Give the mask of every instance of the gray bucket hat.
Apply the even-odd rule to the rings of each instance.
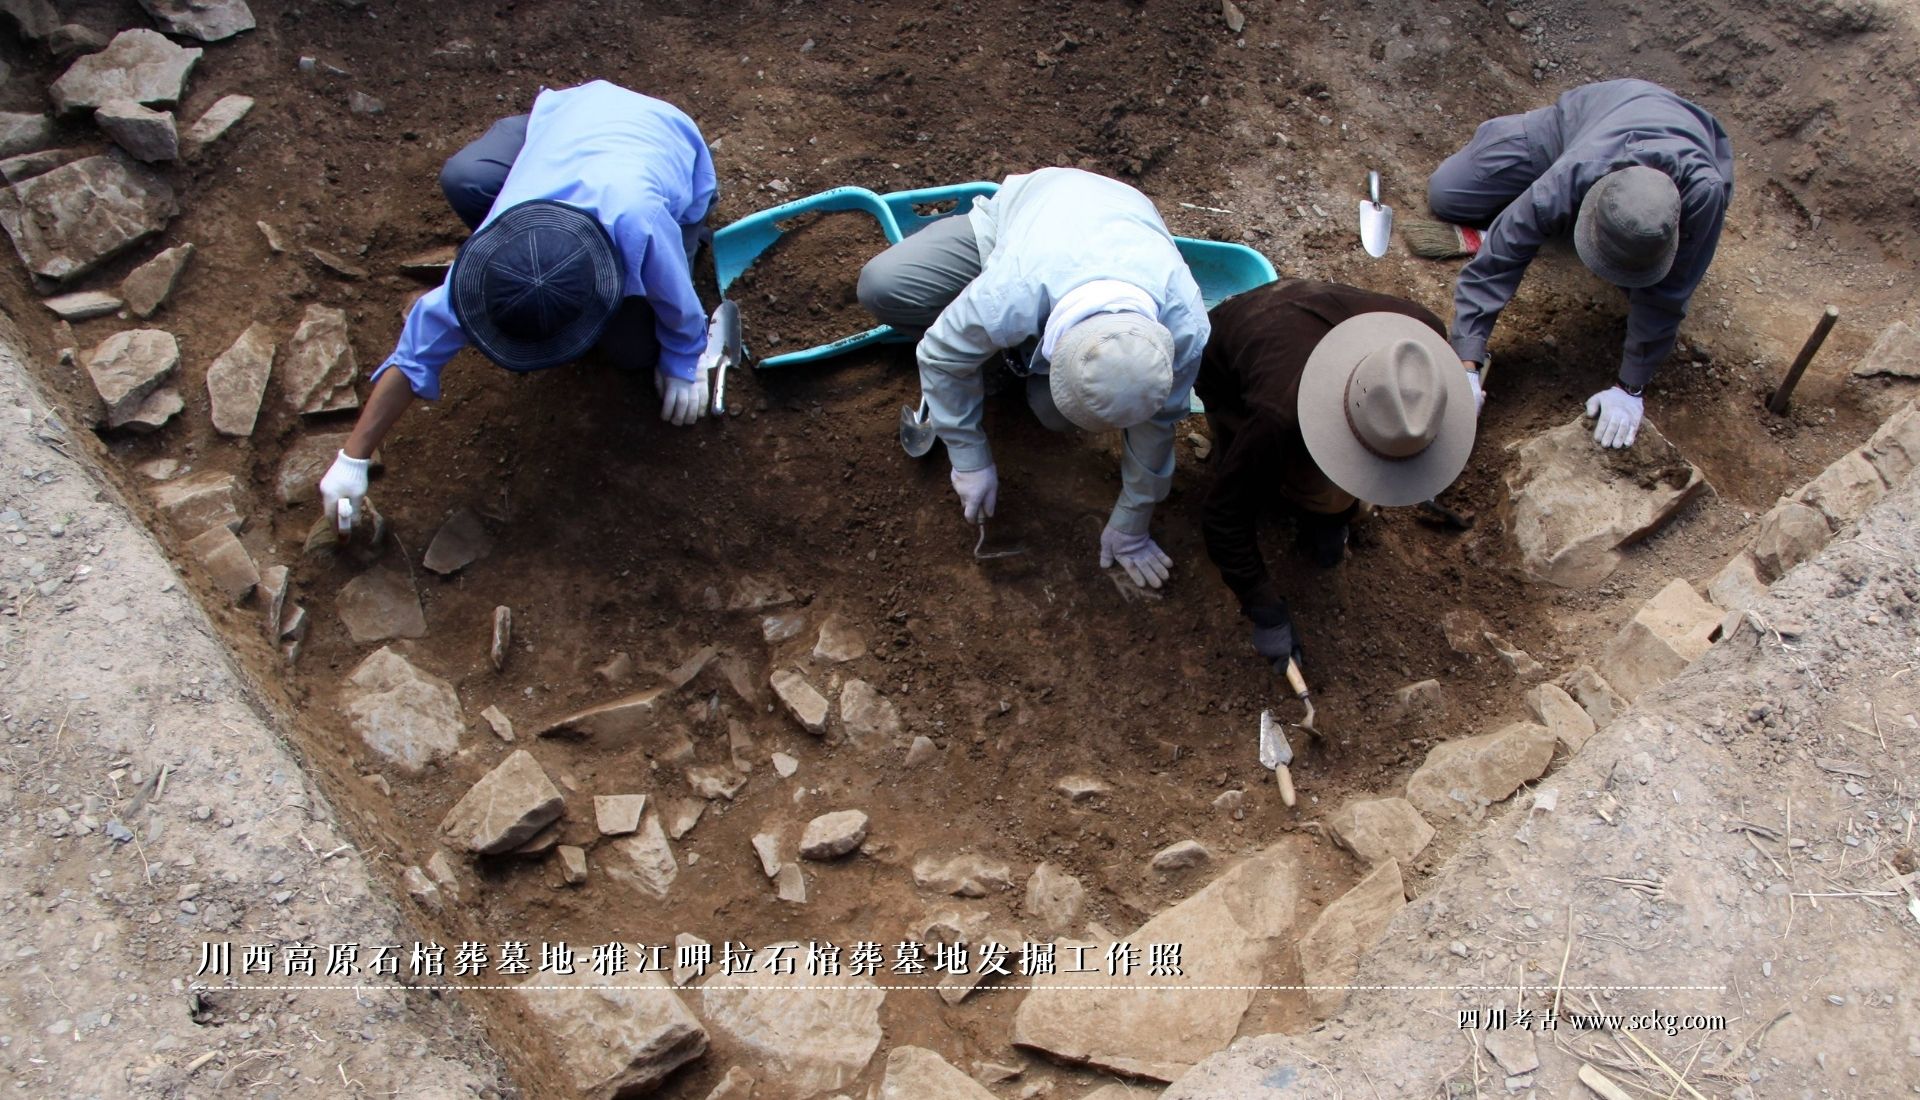
[[[1072,326],[1059,339],[1050,362],[1049,391],[1058,410],[1072,423],[1089,432],[1123,430],[1150,420],[1166,403],[1172,392],[1174,342],[1170,331],[1156,320],[1135,312],[1099,313]]]
[[[1297,405],[1301,430],[1312,459],[1325,475],[1348,494],[1380,506],[1404,506],[1434,497],[1460,474],[1472,449],[1476,428],[1476,406],[1466,374],[1446,340],[1425,324],[1402,313],[1378,312],[1357,315],[1335,326],[1312,350],[1301,378]]]
[[[1576,251],[1585,265],[1608,282],[1626,289],[1653,286],[1666,277],[1677,254],[1681,200],[1676,184],[1663,172],[1647,166],[1634,166],[1607,173],[1589,189],[1580,206],[1574,233]]]

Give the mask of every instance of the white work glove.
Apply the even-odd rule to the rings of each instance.
[[[1480,370],[1469,368],[1466,372],[1469,383],[1476,405],[1476,416],[1481,415],[1484,410],[1485,394],[1482,386]]]
[[[661,418],[677,426],[691,425],[706,415],[710,400],[710,373],[714,363],[703,353],[696,366],[696,377],[689,381],[668,376],[656,369],[656,387],[662,397]]]
[[[996,466],[991,464],[981,469],[972,471],[961,471],[956,469],[951,472],[951,482],[962,503],[965,518],[969,523],[980,524],[993,515],[997,501],[998,482]]]
[[[370,459],[351,458],[342,449],[319,483],[324,515],[335,522],[337,530],[344,535],[350,531],[354,517],[363,510],[364,498],[368,490]]]
[[[1595,441],[1604,448],[1624,448],[1633,445],[1644,414],[1644,402],[1642,397],[1631,395],[1617,385],[1588,398],[1585,408],[1586,416],[1597,418],[1594,434]]]
[[[1119,564],[1138,586],[1159,589],[1169,577],[1172,560],[1152,539],[1148,533],[1132,534],[1124,533],[1109,525],[1102,531],[1100,563],[1103,568]]]

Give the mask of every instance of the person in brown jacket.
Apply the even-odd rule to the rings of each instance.
[[[1366,503],[1396,507],[1429,499],[1449,485],[1464,467],[1474,442],[1477,400],[1436,316],[1413,302],[1341,285],[1288,278],[1223,301],[1210,311],[1211,334],[1202,356],[1195,391],[1204,403],[1214,442],[1215,477],[1202,498],[1202,529],[1207,552],[1253,625],[1253,648],[1277,667],[1298,652],[1298,638],[1285,601],[1272,582],[1256,538],[1260,518],[1275,510],[1293,514],[1309,556],[1323,567],[1335,566],[1344,554],[1348,524]]]

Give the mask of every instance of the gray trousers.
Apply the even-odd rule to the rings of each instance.
[[[1541,175],[1535,167],[1533,152],[1524,127],[1525,114],[1517,114],[1495,118],[1482,123],[1469,143],[1444,161],[1429,177],[1428,205],[1436,217],[1455,224],[1484,227]]]
[[[947,307],[982,270],[982,260],[969,217],[957,214],[935,222],[890,247],[864,265],[858,280],[857,299],[877,320],[916,337],[923,334]],[[1024,376],[1027,403],[1041,423],[1053,431],[1070,431],[1075,425],[1060,413],[1051,396],[1048,376],[1035,373]]]

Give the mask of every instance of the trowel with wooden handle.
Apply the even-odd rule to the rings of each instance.
[[[1271,710],[1263,710],[1260,719],[1258,751],[1261,764],[1274,772],[1284,806],[1293,807],[1297,802],[1290,769],[1294,754],[1285,732],[1285,724],[1275,719]],[[1305,707],[1306,713],[1299,725],[1302,730],[1314,735],[1315,711],[1308,688],[1296,662],[1290,658],[1285,663],[1285,675],[1292,690]]]

